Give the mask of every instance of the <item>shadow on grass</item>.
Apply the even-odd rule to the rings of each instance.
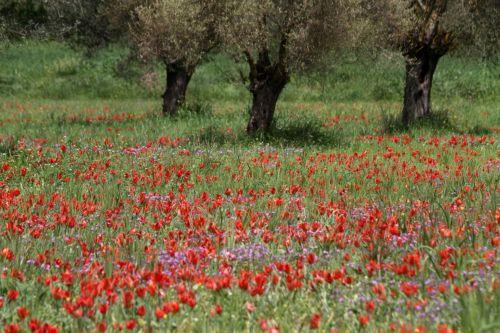
[[[245,137],[245,133],[235,133],[231,131],[225,130],[214,125],[210,125],[202,129],[197,133],[190,136],[190,141],[196,144],[213,146],[236,145],[250,142],[249,138]]]
[[[328,130],[324,128],[320,120],[315,118],[308,119],[299,119],[290,121],[288,120],[282,124],[279,120],[270,133],[263,135],[263,137],[266,142],[287,146],[313,146],[334,147],[338,147],[345,144],[343,133],[339,130]]]
[[[488,128],[478,124],[475,125],[475,126],[465,131],[465,133],[475,135],[487,135],[492,133],[491,129]]]
[[[205,103],[196,102],[192,102],[190,103],[186,103],[186,105],[179,110],[179,112],[178,117],[182,119],[186,118],[197,117],[212,117],[213,115],[213,109],[211,104]]]
[[[7,138],[1,139],[0,140],[0,154],[11,155],[16,151],[17,142],[18,140],[12,137]]]
[[[293,147],[311,146],[334,147],[341,146],[345,144],[342,131],[329,131],[324,128],[318,119],[313,118],[304,120],[277,120],[269,133],[257,133],[253,135],[248,135],[243,128],[234,131],[230,131],[220,128],[215,125],[211,125],[203,129],[198,133],[190,137],[191,141],[198,144],[202,144],[219,146],[228,145],[240,145],[269,144],[274,146]]]
[[[492,133],[489,129],[480,125],[476,125],[472,128],[464,129],[458,127],[451,121],[450,112],[449,110],[444,109],[442,110],[436,110],[426,117],[415,121],[408,127],[404,126],[400,115],[391,115],[383,114],[382,119],[382,132],[388,134],[395,134],[409,132],[413,130],[426,129],[437,131],[479,135]]]

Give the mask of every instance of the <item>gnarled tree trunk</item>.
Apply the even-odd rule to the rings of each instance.
[[[402,49],[406,62],[406,81],[403,112],[402,117],[403,123],[406,127],[413,121],[430,115],[431,111],[431,92],[433,76],[440,58],[446,54],[452,45],[452,37],[451,33],[440,28],[440,21],[447,9],[448,0],[442,0],[438,1],[415,1],[413,5],[417,16],[423,18],[406,36],[403,41]]]
[[[250,119],[247,126],[247,133],[254,133],[258,131],[262,131],[266,132],[270,130],[272,123],[277,102],[280,95],[285,85],[283,82],[274,82],[272,79],[268,78],[255,89],[252,90],[253,99]]]
[[[271,128],[277,102],[281,93],[286,85],[289,81],[289,76],[281,63],[271,64],[268,52],[264,51],[259,54],[259,58],[257,62],[253,63],[249,60],[251,69],[250,74],[250,85],[249,89],[253,96],[252,108],[249,121],[247,127],[247,133],[253,134],[259,131],[268,132]]]
[[[177,114],[179,107],[185,103],[185,99],[187,88],[195,69],[195,66],[187,66],[179,62],[177,63],[172,63],[166,64],[166,70],[167,74],[166,81],[166,89],[163,95],[163,114],[174,116]]]
[[[431,109],[431,92],[433,76],[437,66],[440,57],[429,50],[422,49],[419,53],[406,57],[406,80],[403,113],[403,123],[406,127],[413,121],[430,115]]]

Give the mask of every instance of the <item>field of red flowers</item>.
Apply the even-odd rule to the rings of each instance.
[[[331,144],[242,141],[237,134],[243,127],[235,117],[216,110],[218,132],[211,127],[209,116],[192,116],[173,122],[149,116],[148,105],[136,104],[133,112],[118,104],[92,106],[67,103],[25,103],[6,99],[1,106],[0,130],[0,324],[5,332],[155,331],[198,332],[238,331],[251,332],[350,332],[493,332],[499,330],[499,298],[498,251],[500,244],[498,196],[500,162],[496,129],[480,135],[428,128],[386,135],[376,129],[377,116],[358,106],[353,113],[343,114],[341,106],[321,106],[319,133],[344,132],[344,141]]]

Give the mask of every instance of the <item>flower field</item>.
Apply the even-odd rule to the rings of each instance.
[[[294,79],[279,101],[275,128],[269,136],[248,137],[245,133],[247,91],[228,82],[219,69],[231,68],[231,62],[222,58],[201,66],[191,84],[188,100],[207,102],[181,111],[176,120],[159,116],[162,76],[151,91],[113,72],[117,51],[107,50],[91,60],[58,44],[28,42],[2,49],[0,60],[0,331],[9,332],[317,332],[499,332],[500,323],[498,253],[500,242],[500,211],[498,207],[500,164],[498,144],[500,124],[498,66],[446,57],[435,74],[435,117],[406,131],[393,122],[400,115],[404,73],[403,61],[382,58],[375,63],[343,60],[327,75]]]
[[[315,107],[322,126],[288,134],[292,141],[259,142],[241,138],[233,114],[216,109],[213,115],[192,115],[174,122],[152,116],[150,103],[137,103],[130,109],[117,102],[43,102],[25,103],[10,98],[2,101],[0,124],[0,323],[5,332],[108,331],[186,331],[301,332],[314,331],[451,332],[494,331],[498,329],[499,288],[498,259],[500,210],[497,206],[499,169],[498,136],[494,127],[483,135],[424,127],[412,132],[381,133],[376,127],[380,118],[372,105],[299,105],[296,112]],[[293,141],[297,135],[312,135],[320,143]],[[206,126],[215,116],[222,120],[218,131]],[[343,139],[323,138],[317,133],[343,133]]]

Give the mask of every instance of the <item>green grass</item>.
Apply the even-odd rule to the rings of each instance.
[[[137,99],[154,98],[162,94],[164,75],[161,65],[142,67],[131,61],[126,61],[127,52],[123,48],[113,47],[99,51],[90,58],[81,53],[54,42],[25,41],[25,42],[0,45],[0,95],[48,99]],[[331,64],[325,65],[308,75],[295,77],[282,95],[282,101],[293,102],[399,101],[404,83],[404,63],[401,56],[391,53],[383,53],[375,59],[352,55],[332,56]],[[436,74],[433,92],[436,100],[451,100],[459,98],[472,102],[479,100],[492,100],[497,102],[500,89],[500,69],[498,65],[473,58],[461,58],[446,56],[440,63]],[[202,102],[226,101],[237,102],[248,100],[248,95],[242,84],[238,84],[238,77],[233,62],[226,57],[214,55],[211,60],[198,68],[190,88],[190,98]],[[145,78],[147,72],[153,74]]]

